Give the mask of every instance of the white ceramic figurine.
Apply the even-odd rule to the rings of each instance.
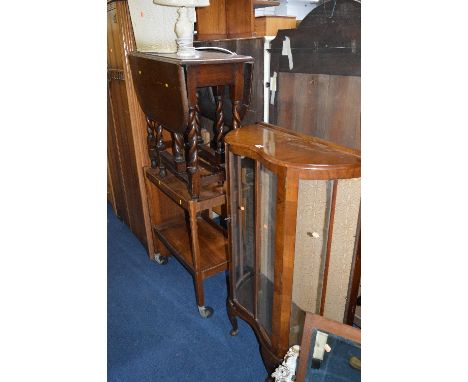
[[[294,344],[288,351],[285,356],[282,364],[278,366],[276,370],[272,373],[271,377],[275,378],[275,382],[293,382],[296,372],[297,362],[300,350],[300,346]]]

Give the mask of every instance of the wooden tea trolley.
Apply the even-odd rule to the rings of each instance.
[[[161,210],[171,210],[170,217],[156,222],[152,217],[155,238],[164,244],[167,251],[156,255],[155,260],[161,264],[167,263],[167,254],[175,256],[193,276],[198,309],[202,317],[210,317],[214,310],[205,305],[203,279],[227,269],[227,232],[209,216],[212,209],[226,204],[223,183],[225,178],[224,161],[224,136],[226,132],[223,122],[223,102],[226,88],[228,88],[232,105],[232,129],[240,127],[243,106],[245,66],[253,63],[252,57],[214,52],[198,52],[195,57],[182,59],[173,54],[158,54],[133,52],[129,56],[133,80],[140,105],[147,119],[148,153],[151,160],[151,167],[145,168],[147,187],[157,186],[172,209],[160,203]],[[210,86],[215,88],[217,110],[214,131],[209,139],[203,139],[200,129],[197,88]]]
[[[230,132],[225,138],[226,148],[230,259],[228,312],[233,328],[231,335],[237,335],[237,317],[246,320],[254,330],[260,342],[260,350],[269,375],[283,357],[289,347],[300,342],[304,324],[305,312],[316,313],[343,323],[349,292],[349,286],[357,250],[356,236],[359,231],[360,199],[360,157],[358,152],[317,138],[303,135],[276,126],[260,123]]]

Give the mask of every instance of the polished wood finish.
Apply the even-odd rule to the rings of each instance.
[[[108,106],[107,110],[108,116],[107,131],[108,147],[107,151],[108,159],[108,171],[114,203],[112,203],[115,213],[126,223],[147,249],[151,258],[158,249],[154,245],[150,217],[150,213],[157,214],[159,209],[157,195],[153,197],[155,210],[151,212],[147,201],[148,197],[145,185],[145,179],[143,171],[144,166],[150,165],[147,142],[148,137],[147,124],[145,117],[140,108],[136,97],[128,60],[128,54],[136,48],[127,2],[123,1],[108,2],[107,17],[107,73],[108,83],[107,92]]]
[[[260,343],[260,349],[265,366],[270,375],[288,349],[290,328],[296,235],[296,224],[299,180],[335,180],[334,192],[332,198],[336,198],[336,179],[346,179],[357,178],[361,175],[360,152],[337,144],[269,124],[260,123],[255,125],[248,125],[227,134],[225,138],[226,152],[229,248],[230,272],[229,300],[227,306],[234,334],[237,330],[236,316],[244,319],[254,330]],[[276,204],[275,232],[274,253],[274,286],[271,336],[266,332],[255,316],[256,308],[251,313],[235,299],[236,277],[236,255],[239,250],[238,245],[233,239],[238,236],[233,232],[241,225],[242,219],[238,218],[239,211],[236,207],[241,185],[234,183],[233,179],[240,180],[241,174],[234,174],[235,169],[233,164],[236,157],[245,157],[256,161],[255,167],[258,171],[260,164],[275,174],[277,179]],[[332,204],[330,211],[329,227],[330,231],[327,246],[328,257],[330,252],[335,211]],[[255,264],[258,264],[259,239],[258,232],[255,232],[256,242]],[[260,227],[257,215],[254,227]],[[326,294],[326,279],[323,293]],[[258,293],[258,285],[253,292]],[[259,212],[257,203],[256,210],[258,216]],[[260,185],[257,179],[256,188]],[[256,192],[258,201],[258,188]]]
[[[145,169],[147,178],[155,185],[166,195],[182,208],[188,211],[191,207],[191,205],[195,205],[195,212],[199,212],[225,203],[226,197],[222,186],[215,183],[212,183],[202,188],[198,200],[193,200],[184,183],[177,177],[173,174],[169,173],[166,177],[161,177],[158,170],[149,167]]]
[[[206,278],[212,275],[227,269],[227,263],[226,252],[227,240],[221,231],[215,228],[208,222],[202,218],[194,216],[195,222],[198,232],[198,245],[194,246],[195,251],[201,248],[210,254],[210,256],[193,256],[190,236],[187,229],[185,218],[181,218],[167,222],[159,226],[154,226],[154,229],[160,240],[169,248],[171,253],[177,256],[187,269],[193,274],[197,268],[201,272],[202,278]],[[198,305],[205,305],[203,303]]]
[[[294,252],[296,236],[296,224],[298,189],[298,181],[297,176],[292,170],[289,174],[286,166],[279,172],[277,191],[275,250],[274,287],[272,327],[272,348],[278,358],[285,353],[289,346],[289,319],[291,311],[294,264]]]
[[[232,151],[239,155],[247,156],[262,163],[272,171],[277,172],[284,168],[297,171],[303,179],[330,179],[337,178],[342,179],[360,177],[361,163],[359,151],[340,146],[324,140],[290,131],[281,127],[263,123],[248,125],[239,130],[230,132],[225,138],[225,143],[233,146]]]
[[[153,220],[155,237],[162,243],[166,250],[160,253],[161,257],[173,256],[177,258],[191,274],[193,278],[197,303],[198,307],[205,307],[205,302],[203,282],[206,278],[227,269],[227,233],[218,225],[209,219],[207,211],[225,204],[226,198],[222,185],[215,183],[211,183],[201,188],[198,199],[194,199],[183,181],[173,173],[167,173],[164,177],[156,168],[146,167],[145,171],[148,189],[156,188],[164,195],[164,199],[160,199],[167,209],[169,205],[173,206],[178,212],[165,213],[165,218]]]
[[[182,66],[162,61],[146,59],[136,61],[132,55],[139,55],[139,53],[132,53],[130,60],[133,70],[133,76],[136,86],[137,94],[140,105],[147,118],[156,121],[165,126],[170,126],[174,132],[184,134],[188,120],[188,116],[186,112],[188,108],[187,93],[185,83],[185,79]]]
[[[276,36],[278,30],[283,29],[291,29],[296,28],[296,16],[257,16],[254,21],[256,36]]]
[[[314,328],[315,329],[327,332],[342,337],[360,344],[361,342],[361,330],[332,320],[327,319],[319,315],[308,312],[306,316],[301,344],[301,348],[296,373],[296,382],[304,382],[305,380],[307,370],[307,366],[310,353],[311,341]]]

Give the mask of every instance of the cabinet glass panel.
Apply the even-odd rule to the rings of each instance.
[[[233,251],[235,270],[235,297],[242,306],[254,315],[254,293],[255,279],[254,275],[255,247],[255,162],[250,158],[235,156],[231,156],[232,164],[230,169],[231,175],[231,218],[233,242]]]
[[[263,327],[270,336],[272,329],[272,313],[273,301],[274,279],[275,238],[276,222],[276,209],[277,175],[260,164],[258,168],[259,175],[257,191],[257,197],[260,208],[259,209],[257,228],[259,232],[259,239],[260,243],[259,248],[258,274],[257,281],[258,294],[257,303],[257,320]]]
[[[328,334],[327,343],[333,351],[323,353],[323,360],[313,359],[313,352],[317,337],[317,330],[314,329],[311,336],[310,351],[307,362],[306,373],[304,382],[329,381],[336,381],[357,382],[361,382],[361,371],[351,366],[351,359],[361,360],[361,345],[343,337],[320,330],[320,332]]]

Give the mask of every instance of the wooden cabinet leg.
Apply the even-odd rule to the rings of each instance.
[[[196,299],[198,308],[200,315],[204,318],[210,317],[213,313],[213,308],[205,306],[204,290],[203,285],[203,276],[201,272],[200,252],[198,236],[198,228],[197,213],[195,203],[192,202],[189,208],[188,214],[190,231],[190,237],[192,253],[192,260],[195,272],[194,271],[193,277]]]
[[[241,65],[236,65],[235,76],[235,82],[230,88],[231,97],[232,105],[232,109],[233,117],[232,128],[235,129],[239,128],[241,125],[241,119],[240,115],[241,101],[243,98],[244,83],[244,79],[243,66]]]
[[[224,154],[224,144],[223,140],[224,134],[224,115],[223,111],[224,93],[224,86],[216,86],[216,118],[214,128],[214,136],[212,148],[216,151],[217,154],[222,155]]]
[[[182,135],[178,133],[171,133],[172,143],[172,151],[175,164],[177,173],[178,172],[182,172],[186,171],[186,167],[184,155],[184,139]]]
[[[147,128],[147,139],[148,153],[151,163],[151,167],[156,169],[157,165],[157,157],[156,138],[154,134],[155,126],[154,122],[152,121],[147,117],[146,116]]]
[[[198,92],[196,92],[196,96],[195,113],[195,118],[197,134],[197,143],[203,146],[204,142],[201,132],[200,116],[199,118],[200,112],[198,101],[199,97]]]
[[[232,102],[232,107],[233,117],[232,128],[235,129],[239,128],[241,124],[241,120],[239,112],[240,106],[240,101],[236,100]]]
[[[198,159],[197,136],[196,111],[195,107],[190,107],[189,114],[189,130],[187,140],[188,138],[188,150],[187,167],[189,178],[189,190],[191,194],[192,198],[197,199],[199,195],[200,189],[200,175],[198,171]]]
[[[230,335],[232,336],[236,336],[238,332],[238,328],[237,315],[235,311],[235,308],[233,303],[232,300],[228,299],[227,302],[227,307],[228,317],[230,321],[232,328],[231,332],[230,330]]]
[[[161,152],[165,150],[165,146],[162,135],[162,126],[161,124],[157,124],[156,131],[156,136],[157,146],[156,144],[157,152],[157,158],[159,166],[160,171],[160,175],[161,177],[165,177],[167,173],[166,174],[166,169],[164,164],[161,158]]]
[[[193,276],[194,283],[196,299],[198,307],[204,307],[205,305],[204,291],[203,284],[203,279],[201,274],[198,273]]]

